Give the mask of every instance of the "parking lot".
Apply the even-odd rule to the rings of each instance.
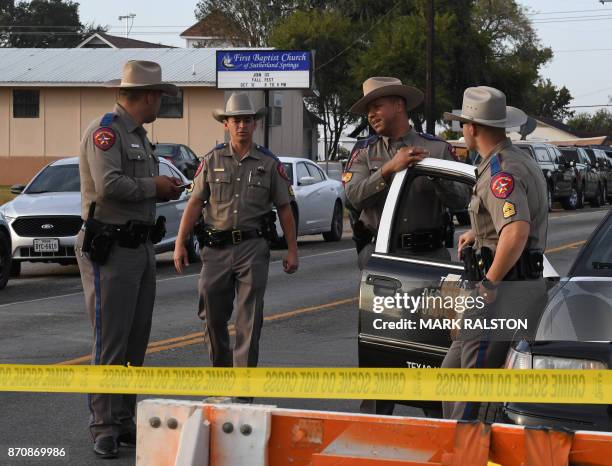
[[[357,334],[356,303],[359,275],[350,234],[346,228],[343,240],[336,243],[324,243],[320,235],[300,238],[300,271],[291,277],[283,273],[280,261],[283,251],[273,251],[266,305],[260,360],[261,366],[338,366],[353,367],[357,365],[356,344]],[[7,288],[0,292],[0,314],[3,324],[0,330],[1,363],[88,363],[92,332],[84,308],[79,274],[76,266],[24,264],[21,277],[11,279]],[[68,448],[71,464],[87,465],[100,463],[91,452],[87,429],[87,404],[85,395],[4,393],[0,413],[4,421],[0,430],[3,445],[63,447]],[[209,366],[207,353],[202,341],[202,326],[196,315],[198,266],[191,265],[184,276],[175,275],[170,252],[158,256],[157,298],[147,364],[151,366]],[[551,263],[562,276],[566,272],[580,247],[609,208],[605,207],[569,212],[557,209],[550,216],[547,255]],[[280,406],[357,412],[358,402],[345,400],[279,400],[264,399],[256,401]],[[134,464],[133,452],[122,448],[119,464]],[[400,407],[395,414],[422,415],[419,410]]]

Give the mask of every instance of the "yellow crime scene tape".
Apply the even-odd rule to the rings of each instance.
[[[307,368],[198,368],[41,365],[0,365],[0,391],[25,392],[122,393],[157,395],[198,396],[237,396],[295,398],[362,399],[516,402],[612,404],[612,370],[543,370],[487,369]]]

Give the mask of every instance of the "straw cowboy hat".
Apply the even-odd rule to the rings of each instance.
[[[424,95],[419,89],[411,86],[403,85],[400,79],[389,77],[372,77],[363,82],[363,90],[364,96],[355,103],[350,109],[351,113],[360,115],[367,113],[367,108],[369,103],[378,98],[386,96],[398,96],[406,99],[406,111],[414,109],[423,101]]]
[[[227,102],[225,111],[220,109],[213,110],[212,115],[217,121],[222,122],[229,117],[236,116],[254,116],[255,119],[260,119],[266,114],[265,107],[255,111],[251,101],[247,93],[243,92],[236,92],[231,95]]]
[[[466,123],[474,123],[486,126],[501,128],[512,128],[521,126],[527,121],[528,117],[523,111],[517,108],[506,105],[506,97],[504,93],[497,89],[486,86],[480,86],[467,88],[464,93],[461,115],[457,115],[447,112],[443,113],[446,120],[454,120]]]
[[[129,60],[123,67],[122,78],[108,81],[103,85],[107,87],[130,89],[157,90],[173,96],[177,95],[178,89],[175,85],[168,83],[162,82],[162,72],[159,64],[151,61]]]

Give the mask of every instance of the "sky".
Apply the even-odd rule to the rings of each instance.
[[[530,17],[543,45],[551,47],[554,53],[553,59],[541,71],[542,76],[550,79],[557,86],[566,86],[574,97],[571,106],[587,106],[612,104],[612,1],[603,4],[598,0],[518,0],[529,9]],[[129,37],[137,39],[183,47],[186,43],[178,35],[194,23],[196,0],[175,0],[171,1],[151,0],[80,0],[81,22],[108,25],[110,34],[125,35],[126,20],[119,21],[118,16],[136,14]],[[593,112],[602,107],[586,107],[573,109],[578,112]]]

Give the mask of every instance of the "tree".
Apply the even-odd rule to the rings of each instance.
[[[592,133],[599,133],[603,135],[612,133],[612,113],[606,109],[600,109],[595,114],[581,113],[570,119],[565,123],[574,130]]]
[[[56,47],[60,48],[67,47],[74,47],[92,33],[105,29],[91,25],[85,25],[80,22],[78,10],[79,3],[68,0],[33,0],[29,2],[22,1],[15,5],[13,0],[0,0],[0,46],[7,47],[23,47],[40,48]]]
[[[220,26],[222,33],[228,37],[245,37],[245,46],[254,47],[268,46],[268,37],[274,25],[292,11],[295,6],[295,2],[279,0],[199,0],[196,6],[195,15],[199,21],[214,12],[219,12],[232,19],[225,24]],[[233,29],[238,26],[239,32]]]
[[[338,153],[338,141],[347,124],[356,119],[349,112],[350,106],[360,97],[361,83],[354,80],[351,69],[354,63],[354,56],[360,52],[358,41],[359,33],[346,15],[334,10],[328,11],[314,9],[307,11],[297,11],[276,27],[270,39],[270,44],[278,48],[316,50],[315,84],[318,95],[307,99],[307,106],[324,121],[323,128],[327,159],[336,160]],[[352,53],[345,53],[350,49]]]
[[[548,117],[563,121],[573,116],[574,112],[569,107],[572,97],[568,89],[564,86],[560,88],[556,87],[549,79],[540,79],[534,87],[529,92],[529,97],[526,101],[526,105],[522,109],[531,115]]]

